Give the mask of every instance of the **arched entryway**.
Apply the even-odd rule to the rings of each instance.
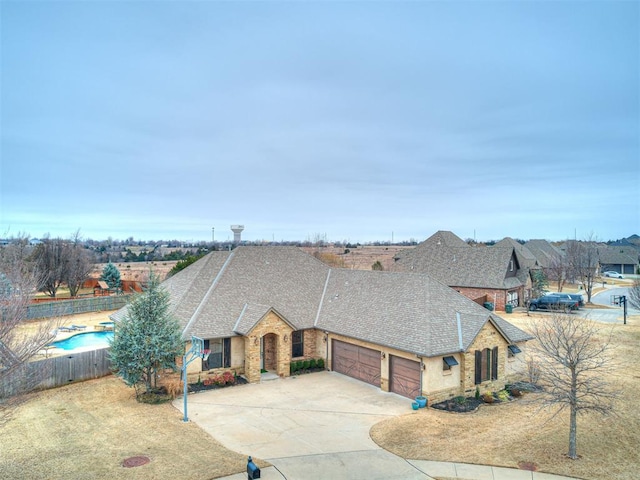
[[[277,372],[278,368],[278,335],[271,333],[262,336],[261,347],[262,347],[261,354],[262,363],[261,368],[268,371]]]

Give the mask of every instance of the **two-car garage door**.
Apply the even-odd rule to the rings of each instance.
[[[332,340],[332,370],[363,381],[370,384],[380,387],[381,369],[381,352],[379,351],[336,340]]]
[[[336,340],[332,340],[332,370],[347,375],[378,387],[381,385],[381,351]],[[389,354],[389,391],[402,395],[409,398],[414,398],[420,394],[420,384],[421,368],[419,362]]]

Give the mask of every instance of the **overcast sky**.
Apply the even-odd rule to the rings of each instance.
[[[355,242],[425,239],[438,230],[450,230],[462,238],[499,239],[504,237],[560,239],[593,236],[606,241],[640,233],[640,4],[635,1],[481,1],[343,2],[85,1],[1,1],[1,237],[21,233],[68,237],[79,228],[84,238],[212,240],[233,239],[230,224],[244,224],[243,240],[304,240],[318,236]]]

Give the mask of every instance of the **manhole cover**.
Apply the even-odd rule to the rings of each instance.
[[[523,470],[532,471],[537,471],[537,465],[533,462],[522,461],[518,463],[518,467]]]
[[[146,456],[134,456],[126,459],[122,462],[123,467],[129,468],[141,466],[149,463],[150,462],[150,458]]]

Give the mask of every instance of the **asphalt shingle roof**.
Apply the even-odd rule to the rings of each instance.
[[[452,287],[475,287],[501,289],[509,288],[520,285],[521,281],[516,278],[516,283],[511,280],[507,281],[506,274],[514,251],[513,247],[449,247],[442,245],[421,244],[412,249],[401,252],[393,266],[394,271],[427,273],[443,283]]]
[[[231,252],[213,252],[167,280],[162,285],[170,292],[172,309],[183,328],[183,339],[195,335],[204,338],[216,338],[247,334],[270,310],[274,310],[295,329],[316,328],[424,356],[433,356],[460,351],[460,338],[458,334],[457,314],[460,315],[463,349],[467,349],[486,322],[492,322],[512,344],[532,338],[524,332],[433,278],[424,274],[332,269],[296,247],[241,247]],[[113,318],[123,318],[120,310]]]
[[[554,258],[564,256],[564,253],[546,240],[540,239],[528,240],[523,246],[532,253],[537,260],[539,265],[544,268],[547,268],[551,266]]]

